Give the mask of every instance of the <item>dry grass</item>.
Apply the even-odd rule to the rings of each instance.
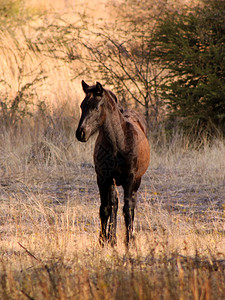
[[[6,119],[1,118],[0,148],[0,250],[1,255],[0,270],[0,299],[223,299],[225,292],[225,224],[224,220],[225,202],[225,140],[218,139],[210,143],[205,139],[200,146],[190,145],[190,141],[181,134],[175,135],[170,143],[162,142],[159,146],[152,142],[151,164],[143,180],[139,195],[135,221],[135,240],[128,251],[124,245],[124,223],[122,213],[122,193],[119,188],[120,204],[118,216],[118,244],[115,248],[107,247],[101,248],[98,243],[99,227],[99,198],[92,158],[94,138],[86,144],[78,143],[75,138],[75,131],[79,114],[78,106],[83,97],[79,81],[71,81],[80,66],[70,64],[32,52],[25,41],[24,32],[18,28],[13,33],[5,30],[1,37],[2,45],[0,49],[1,73],[1,97],[8,101],[9,105],[26,83],[33,82],[35,76],[47,76],[45,80],[35,83],[27,92],[27,99],[32,99],[29,109],[33,116],[24,118],[23,122],[10,127]],[[50,10],[45,21],[52,20],[53,10],[67,12],[72,7],[75,11],[78,7],[70,1],[54,1],[55,7],[51,10],[51,1],[34,1],[28,2],[40,10]],[[35,38],[35,31],[28,25],[25,37]],[[99,1],[92,1],[94,10],[102,12],[97,5]],[[37,105],[42,101],[47,104],[43,111]],[[43,25],[43,18],[36,21]]]
[[[46,155],[44,148],[40,148],[38,152],[39,158],[31,157],[33,136],[25,133],[21,130],[20,135],[12,136],[6,134],[1,136],[1,162],[2,172],[0,193],[1,201],[0,207],[1,213],[0,226],[1,272],[0,299],[90,299],[94,298],[119,299],[210,299],[222,299],[225,291],[224,280],[225,257],[224,188],[224,162],[225,146],[223,141],[215,141],[214,145],[205,144],[201,150],[189,150],[174,141],[173,150],[166,148],[157,151],[152,146],[152,164],[143,179],[142,186],[140,190],[135,222],[135,241],[128,251],[124,245],[124,223],[122,213],[123,202],[120,188],[120,205],[118,217],[118,245],[114,248],[109,247],[101,248],[98,243],[99,227],[99,198],[92,160],[93,140],[87,145],[78,144],[71,132],[68,138],[72,144],[66,151],[63,142],[63,134],[60,139],[56,134],[40,138],[40,144],[44,140],[48,150]]]

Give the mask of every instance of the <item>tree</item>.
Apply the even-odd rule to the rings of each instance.
[[[167,67],[168,73],[165,81],[161,86],[164,92],[163,97],[169,106],[171,116],[179,119],[183,125],[189,128],[197,125],[212,130],[213,128],[222,129],[225,134],[225,0],[216,1],[208,0],[202,2],[198,6],[191,10],[187,8],[180,13],[174,12],[167,12],[158,24],[151,44],[154,49],[154,56],[155,62]]]
[[[119,96],[120,102],[126,107],[133,106],[137,107],[144,112],[148,126],[151,128],[158,124],[160,117],[160,113],[162,105],[158,89],[161,76],[163,69],[159,69],[152,64],[150,54],[148,50],[145,46],[146,45],[145,41],[146,37],[142,34],[143,41],[139,45],[139,49],[135,46],[133,49],[133,40],[122,39],[122,33],[120,32],[117,37],[113,36],[107,32],[96,33],[95,43],[85,41],[83,45],[89,50],[88,55],[87,62],[92,62],[92,73],[95,65],[96,72],[101,75],[101,79],[109,88],[111,87]]]
[[[149,40],[151,40],[157,20],[161,14],[166,8],[166,0],[161,0],[156,3],[153,1],[128,0],[121,3],[115,3],[114,15],[115,23],[106,25],[100,28],[96,27],[95,32],[88,30],[83,34],[82,47],[87,48],[86,62],[92,69],[92,74],[100,74],[100,80],[115,91],[119,97],[120,102],[125,106],[134,106],[144,113],[149,128],[152,129],[156,127],[162,119],[163,111],[164,113],[163,103],[160,95],[159,84],[162,80],[163,72],[165,67],[159,67],[152,61],[151,52],[151,47],[149,47]]]

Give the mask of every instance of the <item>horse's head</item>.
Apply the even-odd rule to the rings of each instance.
[[[104,105],[104,90],[101,84],[98,81],[95,86],[90,86],[83,81],[82,82],[82,86],[84,91],[86,95],[80,106],[82,111],[82,112],[78,127],[76,131],[76,136],[78,140],[82,142],[86,142],[92,134],[94,134],[100,127],[103,123],[105,119],[105,115],[103,107]]]

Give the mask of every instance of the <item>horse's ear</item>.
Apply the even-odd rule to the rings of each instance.
[[[82,87],[84,92],[87,93],[87,90],[89,86],[87,83],[86,84],[84,80],[82,80]]]
[[[103,93],[103,88],[101,84],[102,83],[96,82],[96,91],[97,95],[102,95]]]

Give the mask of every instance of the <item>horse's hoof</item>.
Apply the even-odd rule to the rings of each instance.
[[[116,247],[117,246],[117,242],[115,238],[114,240],[113,240],[109,242],[111,246],[112,247]]]
[[[99,245],[103,248],[104,247],[106,243],[106,239],[104,237],[100,236],[99,239]]]

